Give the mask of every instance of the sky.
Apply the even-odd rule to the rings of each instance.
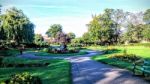
[[[15,7],[19,9],[23,10],[24,14],[28,16],[30,19],[35,25],[35,33],[45,35],[45,32],[49,29],[52,24],[61,24],[63,27],[64,32],[67,33],[71,32],[75,33],[77,37],[83,36],[82,35],[83,33],[87,31],[88,28],[86,26],[91,20],[92,19],[92,15],[97,15],[101,13],[107,8],[119,9],[123,9],[124,11],[135,12],[144,11],[150,7],[149,2],[150,4],[150,0],[0,0],[0,4],[2,5],[4,10],[10,7]]]

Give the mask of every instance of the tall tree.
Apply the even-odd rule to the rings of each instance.
[[[103,44],[110,43],[108,44],[113,44],[114,42],[114,37],[113,39],[114,35],[114,30],[115,32],[114,28],[115,26],[114,27],[114,22],[111,18],[111,15],[113,11],[113,9],[105,9],[105,10],[104,14],[98,16],[94,16],[92,21],[88,24],[89,29],[89,33],[90,33],[94,41],[99,43],[99,42]]]
[[[144,18],[143,19],[146,23],[150,24],[150,9],[147,9],[144,14]]]
[[[2,25],[2,18],[1,11],[2,5],[0,5],[0,40],[4,40],[5,36],[5,35],[4,28],[3,30],[1,23]]]
[[[144,26],[142,24],[138,25],[136,25],[130,24],[127,29],[126,36],[126,41],[133,42],[138,42],[142,41],[143,37],[142,33],[144,29]]]
[[[149,24],[145,24],[147,25],[144,25],[144,30],[143,28],[142,34],[144,38],[144,40],[149,41],[150,41],[150,25]]]
[[[87,25],[88,27],[89,36],[90,34],[92,38],[90,38],[94,41],[101,41],[102,36],[101,33],[102,26],[100,25],[99,21],[101,17],[101,15],[97,16],[92,16],[93,20],[92,18],[92,22],[91,20],[90,23]],[[87,34],[86,33],[86,35],[87,35]],[[84,36],[83,37],[84,39]]]
[[[55,38],[57,33],[60,32],[62,32],[62,26],[59,24],[53,24],[53,26],[52,24],[46,33],[48,36],[48,37],[52,37]]]
[[[144,28],[142,33],[144,38],[144,40],[150,41],[150,9],[147,9],[144,14],[143,20],[147,23],[144,25]]]
[[[6,37],[8,41],[13,41],[18,44],[23,43],[29,43],[33,42],[34,36],[34,24],[32,24],[22,11],[23,10],[18,10],[18,9],[14,7],[9,9],[8,9],[4,15],[2,17],[2,22],[3,20],[2,27],[3,29],[6,34]]]
[[[124,11],[120,9],[116,9],[118,10],[112,10],[111,17],[112,15],[112,19],[115,23],[113,24],[115,24],[114,31],[114,38],[115,42],[119,42],[121,34],[121,29],[122,23],[124,23],[126,18],[125,15]]]

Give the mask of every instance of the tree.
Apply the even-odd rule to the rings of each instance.
[[[96,16],[91,17],[94,19],[91,21],[90,22],[87,26],[88,26],[88,31],[91,36],[91,40],[92,38],[94,42],[95,41],[101,40],[102,37],[100,32],[101,32],[102,27],[99,22],[99,20],[101,16],[102,15]],[[84,36],[83,37],[84,39]]]
[[[116,43],[120,42],[119,39],[120,41],[121,31],[121,27],[123,22],[125,22],[126,17],[124,11],[120,9],[116,9],[118,10],[112,10],[111,16],[112,20],[116,23],[113,24],[115,24],[114,31],[114,39]]]
[[[67,45],[70,41],[70,39],[67,34],[66,34],[62,32],[57,32],[56,36],[55,37],[56,42],[61,44],[61,49],[62,51],[66,51],[67,49]]]
[[[112,20],[111,15],[113,11],[113,9],[105,9],[105,11],[103,15],[102,16],[101,20],[101,24],[104,30],[104,37],[103,35],[104,42],[107,42],[109,44],[113,44],[115,41],[114,37],[115,33],[114,34],[115,30],[115,22]]]
[[[68,33],[67,36],[71,39],[73,39],[77,36],[72,32]]]
[[[42,44],[44,41],[44,39],[42,35],[40,34],[35,34],[34,39],[34,43],[38,45],[42,45]]]
[[[144,40],[150,41],[150,9],[147,9],[144,14],[143,20],[147,23],[144,25],[144,28],[142,34],[144,38]]]
[[[145,13],[144,14],[143,20],[147,23],[150,24],[150,9],[147,9]]]
[[[126,34],[126,41],[131,42],[138,42],[142,41],[143,37],[142,32],[144,29],[143,25],[142,24],[138,25],[136,25],[130,24],[128,27]]]
[[[88,31],[95,42],[99,44],[99,43],[104,44],[113,44],[114,42],[114,37],[113,39],[114,35],[114,22],[111,18],[111,16],[113,9],[105,9],[105,10],[104,14],[98,16],[94,16],[93,19],[88,25],[89,30]]]
[[[48,37],[52,37],[55,38],[57,33],[60,32],[62,32],[62,26],[59,24],[53,24],[53,26],[52,24],[46,33],[48,36]]]
[[[71,41],[72,46],[77,47],[81,47],[83,42],[83,39],[81,38],[76,38],[72,40]]]
[[[61,44],[65,44],[65,45],[69,43],[70,42],[70,38],[67,36],[68,35],[62,32],[58,32],[56,35],[55,39],[56,41],[57,42]]]
[[[4,38],[5,33],[4,30],[1,25],[2,21],[1,8],[2,6],[0,4],[0,40],[4,40],[5,36]]]
[[[143,29],[142,33],[144,40],[149,41],[150,41],[150,24],[146,24],[145,26],[144,24],[144,31]]]
[[[91,43],[92,43],[92,40],[89,32],[85,32],[82,37],[83,42],[86,46]]]
[[[6,34],[3,27],[0,27],[0,41],[7,39],[6,38]]]
[[[1,32],[4,32],[6,35],[6,40],[10,42],[13,41],[18,45],[21,43],[32,43],[34,38],[34,24],[32,24],[29,20],[24,14],[22,11],[23,10],[18,10],[18,9],[14,7],[9,9],[8,9],[4,15],[2,15],[2,21]]]
[[[0,14],[1,16],[2,6],[2,5],[0,5]]]

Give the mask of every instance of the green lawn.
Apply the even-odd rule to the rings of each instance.
[[[73,56],[84,55],[88,53],[86,52],[82,51],[84,52],[72,53],[60,54],[49,53],[43,52],[36,52],[36,54],[34,55],[39,56]]]
[[[88,47],[88,49],[99,50],[103,50],[109,48],[114,48],[120,50],[116,53],[123,53],[124,49],[126,49],[128,54],[136,54],[136,55],[146,59],[149,58],[150,58],[150,47],[138,46],[108,46],[110,47],[97,46],[95,47],[92,46]]]
[[[103,55],[99,55],[92,57],[92,59],[97,61],[111,65],[116,66],[121,68],[125,68],[131,70],[132,70],[132,63],[127,62],[119,60],[109,58],[108,56],[112,55],[114,54],[107,54]]]
[[[116,48],[122,51],[122,53],[125,48],[127,51],[127,53],[132,54],[136,54],[136,55],[146,59],[149,58],[150,58],[150,47],[138,46],[131,46],[121,47],[115,46],[117,47],[113,47]]]
[[[71,82],[70,66],[70,63],[68,61],[64,60],[55,60],[57,59],[53,60],[34,60],[26,59],[18,58],[8,57],[10,58],[5,58],[3,61],[4,64],[22,64],[20,63],[24,64],[43,63],[51,63],[47,66],[39,67],[16,67],[4,68],[0,68],[0,81],[3,81],[9,78],[12,74],[24,72],[28,72],[32,74],[33,75],[38,76],[42,79],[42,83],[45,84],[70,84]]]
[[[114,51],[110,52],[108,53],[110,54],[99,55],[92,57],[92,59],[97,61],[105,63],[111,65],[116,66],[121,68],[125,68],[129,70],[132,70],[132,63],[130,62],[128,62],[116,59],[110,58],[109,56],[116,54],[118,54],[123,53],[124,49],[126,49],[128,54],[137,54],[135,55],[139,56],[143,58],[150,62],[150,60],[148,60],[146,59],[150,59],[150,47],[138,46],[111,46],[107,47],[103,48],[105,47],[95,47],[97,48],[92,47],[88,47],[89,49],[102,50],[108,48],[114,48],[118,50],[119,51],[112,52]]]
[[[10,49],[8,50],[0,50],[0,56],[6,56],[4,57],[9,56],[17,56],[15,55],[19,54],[19,50],[15,49]]]

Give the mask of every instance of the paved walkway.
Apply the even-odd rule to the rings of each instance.
[[[149,84],[149,83],[138,77],[132,75],[132,73],[126,70],[122,69],[121,69],[104,64],[91,60],[90,57],[98,53],[96,52],[92,51],[94,52],[90,52],[90,54],[82,56],[76,57],[78,56],[70,57],[60,57],[62,58],[58,57],[61,59],[65,59],[69,60],[72,64],[72,78],[73,78],[72,80],[73,84]],[[41,57],[33,56],[29,55],[31,56],[22,56],[25,57],[32,58],[36,59],[35,58],[39,59]],[[52,57],[42,57],[45,58],[54,58]]]

